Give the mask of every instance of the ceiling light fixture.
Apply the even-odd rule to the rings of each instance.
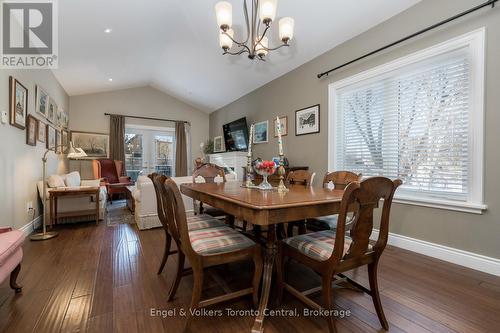
[[[109,82],[113,82],[113,79],[111,78],[108,79]]]
[[[246,0],[244,0],[244,11],[247,30],[247,36],[244,42],[239,42],[234,39],[234,32],[231,28],[232,24],[232,6],[229,2],[225,1],[218,2],[215,7],[217,22],[220,29],[219,44],[223,51],[223,55],[240,55],[248,52],[248,59],[254,59],[263,60],[268,53],[283,47],[288,46],[293,37],[294,27],[294,19],[290,17],[285,17],[279,20],[279,36],[282,44],[273,48],[269,48],[269,41],[266,35],[276,15],[277,4],[277,0],[251,0],[251,18],[249,18],[249,11]],[[237,49],[230,51],[235,43]],[[263,31],[260,32],[262,24]]]
[[[111,28],[107,28],[103,31],[108,34],[112,32],[112,29]]]

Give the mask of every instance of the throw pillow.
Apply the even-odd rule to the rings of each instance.
[[[81,180],[79,172],[75,171],[66,175],[66,181],[65,179],[66,185],[66,186],[71,187],[77,187],[81,185]]]
[[[61,176],[57,175],[52,175],[48,177],[47,182],[48,186],[52,188],[63,187],[65,187],[66,186]]]

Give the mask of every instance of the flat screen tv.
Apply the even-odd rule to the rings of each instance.
[[[223,129],[226,151],[242,151],[248,149],[248,131],[247,122],[245,117],[224,125],[223,124]]]

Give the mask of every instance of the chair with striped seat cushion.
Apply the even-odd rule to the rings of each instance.
[[[300,251],[309,257],[320,261],[324,261],[330,258],[334,248],[336,236],[334,230],[326,230],[297,236],[285,239],[284,242]],[[346,254],[352,242],[351,238],[346,236],[344,243],[344,255]],[[369,243],[368,247],[368,251],[372,251],[372,247]]]
[[[200,215],[191,216],[187,218],[188,228],[189,231],[204,229],[225,226],[225,224],[221,221],[209,215],[205,214],[202,214]]]
[[[191,231],[189,233],[191,244],[195,252],[201,255],[210,255],[230,252],[250,247],[256,245],[253,241],[234,230],[226,226],[222,226],[218,227]]]

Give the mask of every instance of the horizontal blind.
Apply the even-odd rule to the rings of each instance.
[[[470,65],[467,53],[459,50],[445,55],[441,55],[358,84],[340,89],[336,96],[336,145],[335,164],[337,169],[356,171],[366,176],[382,175],[392,178],[399,178],[403,180],[402,190],[411,192],[417,196],[423,194],[466,201],[468,192],[467,184],[469,155],[468,144],[470,85]]]

